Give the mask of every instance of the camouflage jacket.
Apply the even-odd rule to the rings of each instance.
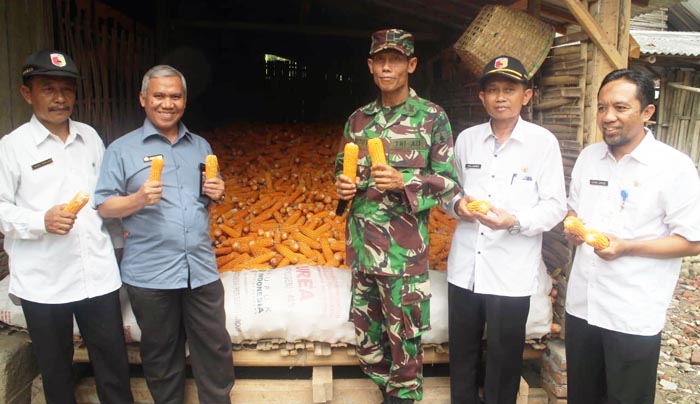
[[[343,150],[345,143],[353,142],[359,145],[358,170],[358,188],[349,212],[346,229],[346,261],[353,270],[382,275],[417,275],[425,273],[428,268],[428,247],[429,243],[428,222],[430,209],[446,200],[450,200],[457,190],[458,178],[454,163],[453,142],[449,120],[441,107],[416,95],[412,88],[405,104],[392,108],[382,108],[379,99],[355,111],[347,121],[335,167],[335,176],[342,174]],[[405,188],[401,191],[381,191],[376,188],[370,169],[371,165],[367,145],[368,138],[382,138],[388,164],[403,174]]]

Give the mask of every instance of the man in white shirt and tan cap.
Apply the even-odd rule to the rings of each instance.
[[[92,195],[97,179],[104,149],[103,141],[92,127],[70,119],[76,97],[78,70],[72,59],[64,53],[56,51],[39,51],[28,57],[22,68],[22,96],[33,109],[31,120],[0,139],[0,230],[5,236],[4,247],[9,256],[10,272],[9,292],[20,299],[40,371],[47,403],[66,404],[75,403],[72,374],[74,316],[87,347],[95,376],[98,397],[101,403],[133,403],[129,382],[129,367],[127,359],[119,297],[120,279],[113,243],[121,243],[120,226],[116,226],[111,239],[101,217],[94,208],[87,206],[75,214],[63,209],[73,196],[82,190]]]
[[[604,141],[589,146],[581,152],[573,169],[568,202],[571,215],[579,216],[587,229],[603,232],[609,241],[609,246],[583,244],[583,238],[566,231],[567,238],[578,245],[568,283],[566,307],[566,346],[568,381],[568,403],[573,404],[617,403],[654,404],[661,334],[680,269],[682,256],[700,254],[700,182],[696,168],[688,156],[657,140],[644,125],[655,112],[653,79],[632,70],[615,70],[605,77],[598,92],[597,119]]]

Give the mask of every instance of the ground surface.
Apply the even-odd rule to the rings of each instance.
[[[657,404],[665,403],[680,404],[700,404],[700,256],[685,259],[683,264],[682,271],[673,299],[667,314],[667,322],[662,335],[662,344],[658,369],[657,396]]]

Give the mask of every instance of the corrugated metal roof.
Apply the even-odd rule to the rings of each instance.
[[[646,55],[682,56],[691,57],[696,57],[700,56],[700,32],[657,31],[651,31],[631,30],[630,33],[639,45],[641,54]]]

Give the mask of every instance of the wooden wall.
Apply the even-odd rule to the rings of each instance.
[[[689,155],[695,163],[696,167],[700,166],[700,70],[682,69],[669,69],[662,79],[660,102],[657,112],[657,139],[664,142]]]
[[[31,110],[21,97],[19,90],[21,83],[21,67],[26,57],[37,50],[51,48],[53,44],[53,20],[51,0],[28,0],[16,1],[0,1],[0,95],[0,137],[8,133],[29,119],[31,115]]]

